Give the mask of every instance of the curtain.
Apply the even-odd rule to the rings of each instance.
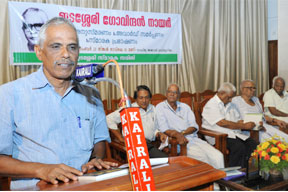
[[[144,84],[150,87],[153,94],[158,93],[164,94],[169,83],[177,83],[180,87],[181,91],[198,92],[208,89],[217,90],[221,83],[228,81],[234,84],[238,90],[241,81],[245,79],[250,79],[254,80],[257,86],[259,94],[267,90],[269,85],[268,66],[267,12],[267,0],[33,0],[27,0],[24,2],[31,2],[48,3],[91,8],[96,8],[165,13],[174,13],[181,14],[182,20],[182,44],[183,54],[182,63],[178,65],[145,65],[123,66],[120,67],[123,79],[123,85],[128,94],[132,96],[137,85]],[[9,66],[9,33],[8,10],[8,0],[2,0],[0,3],[0,63],[0,84],[8,82],[27,75],[39,68],[39,66]],[[101,82],[95,86],[99,89],[103,99],[120,98],[120,93],[117,88],[106,82]],[[105,76],[114,79],[118,79],[115,67],[108,65],[105,69]]]

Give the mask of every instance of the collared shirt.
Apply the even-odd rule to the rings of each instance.
[[[0,154],[12,155],[13,158],[29,162],[38,162],[48,164],[55,164],[62,163],[80,170],[82,165],[88,162],[93,148],[94,144],[100,141],[106,140],[110,141],[109,133],[107,127],[105,115],[98,91],[94,87],[80,84],[76,84],[70,87],[63,96],[60,96],[49,82],[43,72],[42,66],[38,71],[27,76],[1,86],[0,93]],[[11,189],[26,187],[35,185],[38,179],[14,179],[11,184]]]
[[[173,109],[166,100],[157,105],[156,108],[156,118],[159,129],[162,133],[168,130],[175,130],[179,132],[183,131],[190,127],[193,127],[197,129],[194,133],[184,136],[188,139],[191,140],[196,137],[198,137],[197,134],[198,130],[198,126],[195,120],[195,118],[194,114],[191,109],[187,104],[177,101],[177,106],[176,110]]]
[[[262,106],[258,98],[254,96],[250,99],[256,104],[253,106],[249,105],[241,96],[235,96],[237,97],[233,97],[232,102],[239,110],[240,114],[240,118],[243,119],[244,119],[246,113],[263,113]]]
[[[202,127],[213,130],[228,134],[229,139],[230,138],[236,138],[236,136],[244,140],[245,140],[249,137],[246,135],[242,134],[241,130],[234,130],[227,128],[218,126],[216,123],[223,119],[234,122],[241,120],[239,111],[238,110],[236,106],[232,103],[231,102],[225,105],[224,104],[221,100],[216,94],[215,96],[210,99],[204,107],[202,114]],[[209,139],[208,138],[209,143],[213,144],[215,140]]]
[[[275,107],[276,109],[285,113],[288,113],[288,93],[285,91],[283,91],[283,98],[281,98],[278,94],[274,89],[275,88],[272,88],[266,92],[265,93],[263,98],[264,104],[264,109],[265,115],[266,115],[270,116],[274,118],[278,118],[278,117],[271,114],[268,108],[269,107]]]
[[[139,107],[139,109],[141,117],[143,127],[145,138],[151,141],[154,141],[156,133],[159,132],[156,126],[155,121],[155,108],[153,105],[149,104],[146,111],[144,109],[140,108],[138,104],[136,102],[132,104],[132,107]],[[120,114],[120,110],[123,108],[121,108],[106,116],[108,128],[116,130],[118,129],[118,124],[121,123]]]

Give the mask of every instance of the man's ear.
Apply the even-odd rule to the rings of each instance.
[[[41,61],[42,61],[42,53],[43,55],[41,47],[39,45],[35,45],[34,48],[34,50],[38,59]]]

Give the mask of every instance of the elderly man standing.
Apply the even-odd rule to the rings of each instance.
[[[287,124],[288,122],[288,94],[285,89],[285,82],[283,78],[278,76],[277,76],[273,78],[273,88],[272,88],[266,92],[265,93],[263,98],[265,115],[267,115],[273,118],[278,118],[276,119],[284,120]]]
[[[241,92],[241,96],[237,96],[232,99],[232,103],[236,105],[240,112],[241,119],[244,119],[246,114],[253,113],[263,114],[262,106],[258,98],[254,96],[256,88],[254,82],[251,80],[243,80],[240,85]],[[261,130],[259,136],[261,137],[259,138],[261,142],[266,139],[270,138],[270,137],[275,135],[275,134],[282,137],[287,141],[288,137],[288,135],[283,132],[279,130],[275,127],[271,126],[272,125],[278,126],[284,128],[287,126],[285,122],[277,119],[272,118],[266,115],[264,117],[265,122],[264,120],[263,126],[264,126],[266,130]]]
[[[208,101],[204,108],[202,113],[203,121],[202,127],[219,132],[228,134],[227,143],[227,147],[229,151],[229,166],[236,166],[247,167],[247,161],[254,149],[256,148],[257,144],[255,141],[248,136],[242,133],[242,130],[249,130],[255,127],[255,123],[251,122],[245,123],[241,120],[239,111],[236,107],[231,101],[235,93],[236,89],[231,83],[225,82],[220,87],[216,95]],[[213,141],[209,140],[212,145]]]
[[[69,182],[69,180],[77,180],[80,175],[95,167],[99,169],[106,168],[117,165],[115,163],[105,162],[101,160],[105,155],[105,140],[109,141],[110,139],[103,107],[99,94],[96,88],[88,85],[78,83],[72,80],[71,76],[77,64],[79,53],[79,43],[76,28],[69,20],[59,17],[50,20],[40,28],[38,44],[35,47],[35,51],[38,58],[43,64],[38,71],[12,82],[0,86],[0,176],[12,176],[11,189],[19,189],[35,186],[40,179],[55,184],[62,182]]]
[[[151,141],[154,141],[156,137],[160,138],[161,142],[165,143],[167,137],[168,136],[163,133],[159,132],[156,126],[155,121],[155,108],[154,106],[150,104],[150,102],[152,95],[150,89],[145,85],[139,85],[141,86],[137,86],[137,90],[134,93],[134,99],[136,99],[136,102],[132,104],[132,107],[139,107],[141,117],[145,136],[149,155],[150,158],[155,158],[168,157],[166,153],[163,152],[158,149],[153,145],[152,145]],[[121,108],[120,108],[107,116],[107,123],[110,130],[112,131],[119,141],[124,143],[124,139],[118,128],[118,124],[121,123],[120,114],[120,112]]]
[[[198,127],[197,123],[195,122],[195,118],[194,114],[189,106],[185,104],[178,101],[180,95],[180,91],[178,85],[174,84],[170,84],[166,92],[167,100],[160,103],[156,106],[156,117],[158,125],[160,130],[168,135],[168,136],[176,138],[179,144],[183,144],[187,143],[187,155],[195,159],[202,161],[211,165],[216,168],[224,168],[224,158],[222,153],[203,140],[199,139],[197,135]]]

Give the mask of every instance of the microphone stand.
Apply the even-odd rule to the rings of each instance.
[[[91,85],[94,85],[98,83],[99,82],[104,81],[109,82],[113,84],[118,88],[121,89],[120,85],[119,84],[119,83],[114,80],[110,78],[105,77],[101,78],[97,78],[93,77],[92,79],[88,80],[86,80],[87,83]],[[126,107],[131,107],[131,102],[125,90],[123,89],[124,98],[126,102]]]

